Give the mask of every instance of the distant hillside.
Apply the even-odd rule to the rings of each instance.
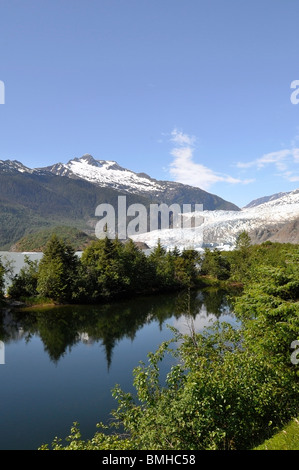
[[[53,234],[55,234],[61,239],[65,242],[73,247],[75,251],[83,251],[95,238],[90,236],[84,232],[76,229],[76,228],[60,226],[48,229],[44,229],[40,231],[27,235],[20,240],[14,245],[12,246],[10,251],[23,252],[27,251],[30,252],[32,251],[37,252],[43,252],[45,247],[47,243],[50,239]]]
[[[258,244],[267,241],[283,243],[290,243],[299,244],[299,218],[276,226],[270,225],[266,225],[249,233],[253,244]]]
[[[7,250],[24,236],[45,228],[51,228],[59,226],[73,227],[93,235],[96,222],[100,220],[95,216],[95,210],[98,205],[104,203],[109,203],[117,208],[118,196],[123,193],[109,188],[100,188],[86,181],[57,176],[50,173],[42,175],[18,172],[6,174],[0,171],[0,250]],[[127,204],[141,203],[148,207],[150,201],[144,197],[133,195],[127,195]]]
[[[254,200],[252,201],[243,208],[251,208],[256,207],[270,201],[275,201],[273,200],[279,199],[284,196],[288,194],[289,193],[284,192],[280,192],[269,196],[265,196]]]

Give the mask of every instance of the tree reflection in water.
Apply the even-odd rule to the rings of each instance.
[[[193,320],[204,310],[206,315],[213,315],[217,318],[230,311],[229,301],[224,291],[206,289],[208,290],[181,292],[177,294],[167,294],[152,296],[144,296],[97,306],[67,306],[36,308],[30,310],[8,311],[0,311],[0,340],[6,343],[23,338],[29,342],[34,335],[39,336],[50,359],[56,363],[80,341],[92,343],[98,342],[104,347],[108,369],[111,365],[113,349],[118,342],[125,337],[134,340],[137,332],[145,325],[155,321],[159,323],[161,330],[164,323],[172,317],[178,320],[183,314]]]

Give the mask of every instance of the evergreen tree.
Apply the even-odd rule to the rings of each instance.
[[[180,286],[187,287],[192,287],[196,284],[198,273],[198,263],[200,259],[200,255],[196,250],[190,249],[184,249],[181,255],[175,257],[175,278]]]
[[[251,240],[249,235],[248,232],[244,231],[238,235],[238,236],[236,240],[236,250],[239,250],[246,253],[251,245]]]
[[[247,232],[243,230],[238,236],[236,240],[236,247],[232,255],[232,272],[233,270],[235,280],[242,282],[249,276],[250,272],[250,265],[252,261],[251,252],[250,247],[251,249],[251,240]]]
[[[25,266],[21,269],[19,273],[13,277],[12,282],[8,290],[8,296],[15,299],[19,299],[23,297],[32,297],[37,295],[38,269],[38,261],[33,261],[27,256],[25,256]]]
[[[124,245],[118,239],[112,240],[107,237],[100,239],[91,244],[83,253],[81,261],[86,273],[90,298],[97,299],[120,295],[122,293],[127,291],[130,284],[130,273],[126,270],[124,252]]]
[[[188,249],[184,249],[182,253],[175,247],[172,251],[166,251],[159,241],[157,245],[151,254],[149,258],[155,271],[155,287],[161,289],[174,289],[187,287],[191,287],[195,284],[198,272],[197,264],[199,259],[199,254],[194,250]]]
[[[209,275],[217,279],[221,280],[225,280],[229,278],[230,274],[230,264],[228,260],[224,257],[218,249],[215,249],[212,251],[207,248],[204,253],[203,261],[201,267],[201,274],[205,275]]]
[[[153,274],[151,270],[151,266],[147,259],[146,255],[136,245],[130,238],[124,245],[122,254],[125,277],[129,280],[128,287],[129,292],[142,292],[150,289],[152,281]]]
[[[168,251],[164,248],[161,243],[159,239],[156,246],[152,252],[149,257],[149,261],[152,267],[154,273],[153,284],[156,289],[171,289],[179,285],[175,275],[175,264],[178,257],[179,256],[176,249],[174,252]]]
[[[54,234],[47,244],[42,258],[39,265],[38,274],[37,290],[40,295],[50,298],[55,301],[61,302],[72,301],[78,276],[79,261],[73,248],[62,241]]]

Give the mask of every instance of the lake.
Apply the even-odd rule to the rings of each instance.
[[[118,383],[125,392],[134,392],[132,371],[142,361],[146,362],[148,352],[155,351],[162,341],[172,338],[173,334],[167,325],[173,326],[183,333],[188,333],[192,324],[198,332],[217,319],[235,324],[235,319],[224,292],[206,291],[140,297],[99,306],[76,306],[36,308],[28,312],[0,310],[0,343],[2,347],[2,364],[0,356],[0,450],[36,449],[43,443],[51,444],[55,436],[63,438],[68,435],[74,421],[79,421],[83,439],[90,438],[97,431],[96,424],[100,421],[106,422],[111,417],[110,411],[118,406],[111,394],[112,388]],[[168,354],[161,366],[162,375],[169,371],[172,359]]]

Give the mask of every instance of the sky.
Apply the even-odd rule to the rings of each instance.
[[[0,0],[0,160],[18,160],[30,168],[43,167],[59,162],[63,163],[87,153],[97,159],[112,160],[136,172],[144,172],[157,179],[176,181],[202,188],[242,207],[258,197],[299,188],[299,2],[294,0],[32,0]]]

